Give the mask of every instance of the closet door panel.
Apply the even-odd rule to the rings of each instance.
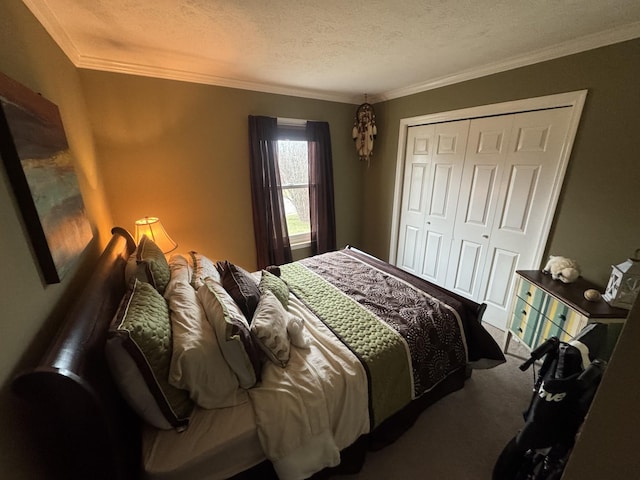
[[[487,303],[486,317],[506,320],[515,280],[514,273],[517,269],[532,268],[533,257],[538,243],[545,240],[540,237],[545,229],[543,224],[547,210],[552,207],[551,198],[553,185],[559,173],[560,160],[565,144],[571,112],[570,108],[560,108],[516,114],[504,166],[504,172],[497,196],[495,219],[489,233],[489,254],[482,282],[480,300]]]
[[[453,281],[453,289],[457,292],[471,296],[476,291],[480,273],[480,261],[485,245],[477,243],[471,241],[463,240],[460,244],[458,255],[459,260]]]
[[[423,278],[432,279],[438,278],[439,270],[442,268],[446,268],[446,259],[442,256],[443,245],[446,240],[443,235],[432,231],[426,233],[424,261],[421,270],[421,275]]]
[[[435,144],[432,158],[428,189],[429,194],[427,201],[424,230],[425,236],[424,250],[422,258],[422,266],[419,276],[435,283],[443,284],[445,280],[450,252],[456,214],[470,121],[461,121],[436,124],[434,134]]]
[[[511,170],[509,174],[509,180],[502,210],[502,214],[498,230],[523,233],[526,229],[530,213],[532,209],[533,205],[534,194],[538,181],[540,170],[539,166],[533,165],[511,165]]]
[[[466,203],[467,208],[466,212],[465,224],[479,227],[483,229],[489,226],[489,215],[494,189],[496,188],[495,181],[499,165],[494,164],[492,165],[474,165],[474,170],[472,174],[471,187]]]
[[[478,301],[481,295],[482,276],[488,254],[490,235],[498,202],[498,197],[514,116],[500,116],[475,119],[471,122],[460,189],[452,243],[452,252],[460,252],[460,255],[451,254],[445,282],[446,287],[462,295]],[[469,255],[469,245],[474,245],[474,255]]]
[[[446,219],[448,215],[448,209],[451,198],[450,192],[454,186],[452,186],[452,178],[454,175],[454,165],[437,163],[434,167],[433,186],[433,191],[429,211],[429,216],[436,218]]]
[[[491,261],[487,269],[486,292],[484,297],[484,301],[493,305],[502,306],[506,306],[510,299],[512,274],[515,271],[519,256],[518,252],[504,250],[496,248],[490,248],[490,255]]]
[[[419,242],[420,230],[412,226],[407,225],[401,237],[403,238],[402,250],[401,267],[402,268],[408,271],[416,271],[418,258],[416,249]]]
[[[412,127],[408,130],[403,187],[403,192],[398,243],[397,264],[402,268],[414,274],[419,274],[422,262],[425,237],[424,226],[429,190],[429,177],[434,145],[435,125],[430,125]]]

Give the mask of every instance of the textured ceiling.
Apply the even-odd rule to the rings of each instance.
[[[640,37],[640,0],[401,0],[240,0],[23,0],[77,67],[119,72],[356,103],[368,92],[370,101],[391,98],[633,38]]]

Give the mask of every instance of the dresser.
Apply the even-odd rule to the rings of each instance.
[[[626,309],[611,307],[603,300],[595,302],[587,301],[584,297],[584,291],[588,289],[601,290],[598,286],[580,277],[575,282],[566,284],[538,270],[518,270],[516,274],[515,296],[512,300],[509,327],[505,336],[503,351],[507,353],[510,340],[514,335],[530,349],[534,349],[549,337],[556,336],[562,341],[568,342],[590,322],[608,323],[606,344],[598,356],[608,361],[628,313]]]

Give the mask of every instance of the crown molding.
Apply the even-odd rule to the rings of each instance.
[[[23,0],[23,2],[69,59],[77,68],[81,68],[149,77],[226,87],[282,95],[292,96],[357,105],[361,95],[323,91],[256,82],[241,81],[198,72],[123,62],[81,54],[58,20],[53,10],[49,8],[47,3],[35,0]]]
[[[102,58],[83,55],[79,55],[74,63],[76,67],[81,68],[157,78],[224,87],[268,93],[343,103],[358,104],[354,95],[308,89],[288,87],[272,84],[244,81],[226,78],[199,72],[123,62]]]
[[[464,71],[407,87],[391,90],[373,97],[374,102],[379,102],[402,97],[494,74],[538,63],[629,40],[640,37],[640,21],[626,25],[572,40],[547,48],[534,51],[522,56],[515,56],[508,59]]]
[[[198,72],[115,61],[111,59],[82,55],[45,1],[31,0],[23,0],[23,2],[76,67],[111,72],[181,81],[283,95],[359,105],[363,95],[287,87],[279,85],[236,80]],[[548,48],[537,50],[521,56],[515,56],[508,59],[409,86],[369,95],[369,103],[376,103],[406,96],[530,65],[640,37],[640,21],[566,42]]]

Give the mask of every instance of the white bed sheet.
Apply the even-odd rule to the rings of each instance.
[[[307,310],[297,298],[290,295],[289,312],[304,319],[306,333],[311,341],[308,349],[292,347],[289,363],[285,369],[268,362],[263,369],[261,383],[249,391],[256,415],[259,437],[267,457],[271,460],[280,480],[292,480],[303,479],[324,468],[337,465],[340,460],[339,452],[369,431],[368,390],[366,373],[360,361],[345,345],[338,341],[328,327]]]
[[[198,408],[192,416],[188,429],[182,432],[171,430],[159,430],[149,426],[143,433],[143,458],[146,478],[156,480],[218,480],[228,478],[265,460],[265,455],[258,438],[254,414],[250,400],[236,407],[208,410]]]
[[[305,320],[305,333],[311,342],[308,349],[292,347],[290,361],[285,369],[268,362],[264,365],[261,383],[248,391],[248,401],[236,407],[210,410],[197,408],[191,418],[189,428],[183,432],[146,428],[143,435],[143,458],[146,478],[154,480],[215,480],[228,478],[269,458],[281,480],[304,479],[325,467],[338,465],[340,459],[339,452],[369,431],[368,392],[366,373],[358,358],[332,334],[327,326],[318,319],[294,296],[290,294],[289,311]]]

